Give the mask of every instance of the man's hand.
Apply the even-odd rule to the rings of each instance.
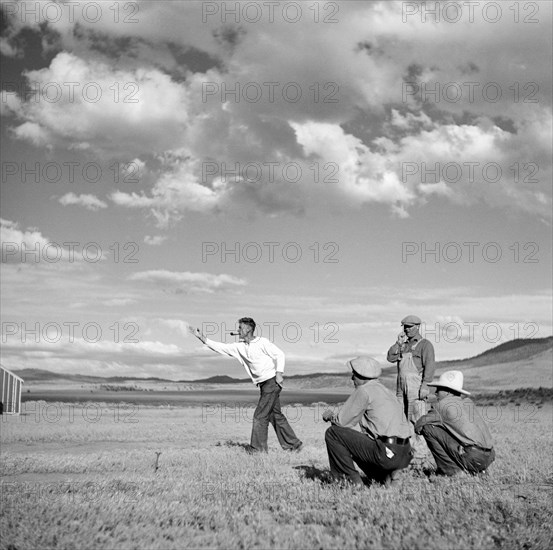
[[[419,400],[423,400],[427,399],[430,393],[429,387],[428,387],[427,383],[423,382],[419,390]]]
[[[397,339],[397,343],[400,347],[401,346],[407,341],[407,337],[405,333],[403,332],[402,332],[398,335]]]
[[[195,328],[189,325],[188,330],[191,334],[199,339],[204,343],[205,343],[205,336],[204,336],[199,328]]]
[[[280,372],[276,372],[276,382],[282,389],[283,385],[283,382],[284,378],[282,373]]]
[[[327,422],[331,421],[334,415],[333,411],[328,409],[324,411],[322,417],[323,421]]]

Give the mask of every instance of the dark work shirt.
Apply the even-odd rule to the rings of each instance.
[[[387,360],[392,363],[400,361],[403,353],[412,352],[413,361],[419,372],[423,377],[423,382],[430,383],[433,379],[436,366],[435,361],[435,355],[433,346],[431,342],[421,337],[421,335],[417,335],[405,343],[401,348],[397,342],[388,349]],[[412,349],[415,344],[417,344],[414,350]]]

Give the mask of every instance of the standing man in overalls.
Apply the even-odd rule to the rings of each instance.
[[[403,405],[406,417],[413,426],[426,412],[426,399],[429,394],[428,382],[433,380],[435,368],[435,355],[432,343],[422,337],[419,331],[421,320],[418,316],[409,315],[401,321],[403,332],[398,335],[397,342],[388,349],[387,360],[398,365],[397,387],[396,396]],[[423,438],[419,435],[415,435],[412,441],[412,445],[415,459],[423,459],[427,454],[427,447]]]

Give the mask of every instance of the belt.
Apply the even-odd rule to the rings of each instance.
[[[386,443],[391,444],[401,445],[405,445],[409,443],[409,438],[404,438],[404,439],[394,436],[392,437],[378,436],[378,439]]]

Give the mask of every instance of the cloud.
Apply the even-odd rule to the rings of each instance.
[[[21,115],[22,111],[22,102],[17,93],[4,90],[0,91],[0,113],[2,117],[17,115]]]
[[[51,240],[42,234],[37,228],[29,227],[25,230],[21,230],[19,224],[10,220],[0,219],[0,240],[2,244],[2,253],[1,262],[8,264],[18,264],[21,268],[26,267],[31,268],[34,272],[43,274],[48,271],[70,270],[81,269],[87,265],[92,266],[106,259],[109,254],[108,250],[102,250],[101,246],[93,242],[88,243],[76,242],[70,239],[61,243]]]
[[[77,205],[82,206],[87,209],[92,211],[96,211],[100,209],[107,208],[107,204],[99,199],[95,196],[90,194],[82,194],[77,196],[75,193],[70,192],[66,194],[59,198],[59,203],[64,206],[71,205]]]
[[[157,341],[116,342],[105,339],[97,341],[87,341],[82,338],[74,338],[71,342],[67,342],[67,334],[63,334],[60,340],[56,342],[52,341],[58,336],[55,330],[51,330],[51,342],[43,341],[37,342],[30,338],[26,341],[21,341],[21,336],[8,337],[3,347],[7,357],[34,361],[41,359],[64,361],[76,362],[81,360],[107,363],[122,362],[128,365],[154,365],[160,362],[177,363],[182,361],[182,349],[174,344],[168,344]],[[68,372],[75,369],[74,365]]]
[[[513,134],[500,128],[486,119],[482,119],[478,125],[436,125],[415,135],[406,136],[386,150],[401,167],[401,179],[411,189],[416,189],[425,196],[431,194],[469,205],[483,201],[492,207],[523,211],[539,215],[546,219],[552,219],[551,196],[546,189],[548,178],[551,171],[551,164],[546,158],[547,140],[551,140],[551,122],[529,121],[521,126],[519,133]],[[529,165],[516,159],[535,159],[534,164],[541,175],[535,179],[533,185],[521,185],[521,177],[516,178],[513,173],[514,163]],[[529,175],[529,168],[524,177]]]
[[[100,154],[119,152],[123,154],[137,156],[146,151],[171,149],[179,140],[183,125],[187,119],[187,96],[185,88],[172,81],[170,77],[157,69],[143,69],[127,70],[117,69],[101,61],[86,60],[67,52],[60,52],[52,60],[49,67],[25,73],[31,87],[38,92],[22,104],[20,116],[27,121],[13,130],[16,136],[38,145],[48,142],[51,147],[64,149],[70,146],[85,146]]]
[[[37,263],[42,259],[43,263],[49,264],[58,262],[60,260],[68,261],[73,257],[69,250],[58,244],[51,241],[40,232],[34,228],[29,228],[23,232],[19,227],[19,224],[10,220],[0,219],[0,240],[2,244],[2,263],[27,263],[32,264]]]
[[[222,9],[208,18],[201,2],[146,2],[140,2],[140,14],[135,24],[114,24],[104,12],[101,24],[92,24],[76,9],[73,24],[66,15],[58,21],[43,21],[44,13],[26,23],[16,16],[11,17],[10,39],[25,25],[38,30],[41,24],[60,50],[47,67],[25,74],[43,90],[50,83],[62,83],[60,100],[19,101],[11,99],[4,111],[18,118],[19,124],[11,129],[15,136],[38,147],[83,149],[93,154],[126,156],[143,169],[141,158],[160,157],[179,151],[180,161],[149,173],[153,183],[137,191],[114,189],[109,198],[120,207],[141,210],[163,228],[190,212],[242,214],[244,210],[273,215],[283,212],[300,214],[323,207],[337,209],[373,203],[387,205],[394,216],[407,217],[413,208],[432,201],[450,201],[461,207],[477,203],[551,219],[551,89],[548,26],[552,4],[540,3],[540,25],[518,24],[505,16],[490,33],[490,23],[478,13],[474,22],[464,19],[458,23],[425,21],[420,13],[404,18],[404,2],[340,3],[336,24],[313,23],[313,10],[303,9],[302,21],[290,25],[276,6],[275,22],[264,18],[255,24],[222,20]],[[504,174],[496,183],[462,181],[453,185],[444,177],[432,183],[403,174],[405,162],[431,165],[458,162],[499,163]],[[241,175],[226,181],[219,174],[205,179],[205,161],[227,166],[278,163],[277,177],[271,182],[265,172],[254,184]],[[514,181],[509,169],[513,162],[538,164],[540,177],[537,185],[524,187]],[[339,169],[338,184],[313,186],[313,162],[323,167],[335,162]],[[282,176],[282,167],[290,163],[298,164],[303,175],[292,183]],[[457,101],[443,95],[447,88],[462,93]],[[423,86],[438,90],[438,96],[421,96]],[[483,92],[492,89],[502,91],[496,101]],[[244,90],[261,95],[259,99],[250,100]],[[299,89],[297,101],[285,92]],[[194,66],[191,56],[204,60]],[[69,93],[70,84],[75,82],[73,98]]]
[[[166,241],[167,237],[167,236],[158,235],[154,236],[152,236],[146,235],[144,238],[144,242],[149,245],[154,246],[159,246],[164,242]]]
[[[7,57],[22,57],[24,51],[12,45],[6,36],[5,37],[0,38],[0,53]]]
[[[45,146],[49,149],[52,148],[51,137],[50,133],[46,128],[35,122],[25,122],[12,130],[14,136],[18,139],[27,141],[38,147]]]
[[[160,227],[165,227],[171,219],[180,219],[183,213],[187,211],[207,212],[215,209],[225,195],[225,188],[216,190],[200,183],[194,171],[198,171],[198,162],[190,159],[183,159],[175,168],[163,174],[157,181],[149,196],[145,193],[126,193],[118,190],[113,192],[109,198],[117,205],[129,208],[147,209],[153,213]]]
[[[163,270],[151,270],[131,274],[128,278],[129,280],[143,283],[165,291],[177,294],[192,292],[199,292],[208,293],[229,291],[247,285],[245,280],[226,274],[217,275],[206,273],[178,272]]]
[[[382,155],[373,152],[359,139],[345,133],[341,126],[325,123],[316,123],[311,122],[303,124],[292,124],[297,136],[298,143],[302,145],[306,155],[315,155],[324,161],[331,162],[331,158],[338,165],[340,173],[340,191],[351,201],[391,203],[407,203],[413,200],[415,196],[410,189],[402,183],[386,158]]]
[[[443,181],[439,181],[438,183],[434,184],[430,184],[422,183],[418,186],[418,190],[424,195],[433,195],[431,194],[447,196],[453,195],[452,189],[447,186]]]
[[[125,297],[126,298],[114,298],[107,300],[103,301],[102,304],[109,307],[118,307],[128,305],[137,301],[133,298],[129,298]]]
[[[190,325],[186,322],[179,319],[159,319],[158,322],[161,326],[170,328],[170,329],[175,331],[182,336],[186,337],[190,336],[189,335],[188,329]]]

